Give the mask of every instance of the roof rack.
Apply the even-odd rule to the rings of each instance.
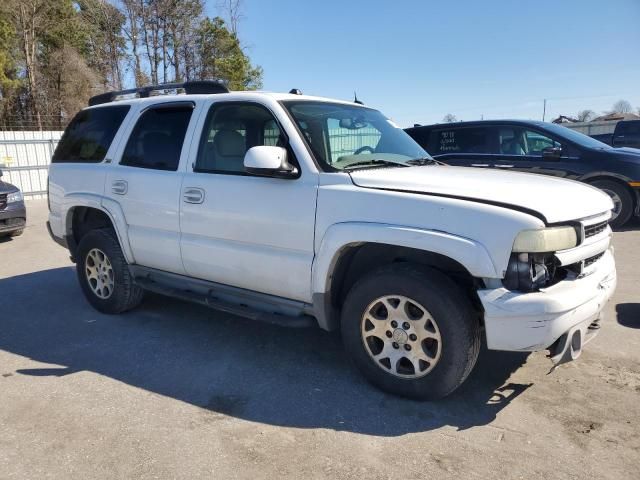
[[[229,90],[223,82],[219,80],[205,80],[201,81],[190,81],[178,83],[167,83],[117,91],[108,92],[94,96],[89,99],[89,106],[93,106],[118,100],[122,97],[131,95],[138,98],[146,98],[150,96],[152,92],[160,92],[168,90],[184,90],[185,94],[210,94],[229,93]]]

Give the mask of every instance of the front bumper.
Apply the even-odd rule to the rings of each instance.
[[[532,293],[520,293],[501,288],[477,291],[485,311],[484,317],[488,349],[495,350],[518,351],[537,351],[547,349],[562,336],[579,330],[586,341],[592,339],[597,330],[589,329],[590,325],[600,319],[602,310],[616,288],[616,272],[612,249],[608,249],[597,263],[593,273],[585,277],[573,280],[562,281],[551,287]]]
[[[0,210],[0,233],[11,232],[25,228],[26,222],[26,208],[24,202],[20,201],[21,202],[13,202],[8,204],[4,209]]]

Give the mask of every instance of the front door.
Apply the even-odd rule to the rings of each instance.
[[[287,148],[290,163],[297,165],[294,152],[289,146],[286,134],[271,111],[261,104],[252,102],[217,102],[212,104],[203,121],[197,154],[193,155],[182,183],[181,204],[182,259],[188,275],[195,277],[263,293],[310,302],[311,269],[314,253],[314,228],[318,178],[316,173],[302,172],[299,178],[281,179],[246,175],[243,164],[244,156],[249,148],[260,145],[277,145]]]
[[[179,208],[180,204],[180,190],[183,174],[178,168],[185,138],[194,107],[193,102],[172,102],[154,105],[141,111],[120,157],[120,162],[109,167],[105,188],[105,195],[117,203],[122,210],[127,224],[129,241],[136,264],[176,273],[184,273],[180,252]]]

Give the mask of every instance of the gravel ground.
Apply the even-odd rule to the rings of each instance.
[[[600,336],[588,346],[580,359],[550,372],[551,365],[542,352],[530,355],[484,351],[468,383],[450,398],[434,403],[413,402],[386,395],[369,386],[348,362],[337,336],[317,330],[292,330],[258,324],[176,300],[150,295],[140,308],[121,317],[98,314],[84,300],[66,251],[52,242],[45,230],[46,201],[28,201],[29,225],[23,236],[0,242],[0,479],[186,478],[457,478],[640,479],[640,248],[640,226],[613,235],[619,275],[619,288],[606,309],[607,318]]]

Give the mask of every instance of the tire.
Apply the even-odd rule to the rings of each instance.
[[[81,240],[78,246],[76,270],[82,290],[90,304],[98,311],[109,314],[118,314],[134,308],[141,303],[144,291],[138,286],[134,282],[114,231],[108,228],[89,231]]]
[[[420,400],[432,400],[448,396],[463,383],[475,365],[481,344],[479,321],[470,301],[449,277],[433,269],[410,264],[397,264],[382,268],[360,279],[352,288],[348,294],[342,310],[341,327],[343,342],[355,365],[372,384],[389,393]],[[418,334],[422,325],[429,325],[425,330],[428,337],[411,338],[399,331],[403,326],[399,322],[394,330],[390,321],[390,312],[380,298],[387,298],[387,305],[394,309],[395,317],[410,326],[406,333],[414,332]],[[392,344],[393,351],[386,342],[377,361],[373,357],[382,340],[377,336],[382,332],[379,328],[368,330],[374,322],[380,322],[388,341],[395,341],[399,348]],[[400,358],[392,368],[390,360],[384,359],[387,351],[392,355],[402,356],[411,354],[421,357],[429,356],[435,359],[429,362],[418,359],[417,370],[415,365],[416,359]],[[411,315],[403,316],[401,311],[410,311]],[[407,352],[407,342],[411,350]]]
[[[615,181],[607,180],[597,180],[589,184],[602,190],[612,198],[617,207],[619,206],[616,217],[611,219],[609,223],[612,228],[618,228],[623,226],[630,218],[632,216],[634,203],[632,195],[626,187]]]
[[[24,233],[24,229],[19,229],[21,230],[16,230],[12,232],[9,233],[10,238],[11,237],[15,237],[20,236]]]

